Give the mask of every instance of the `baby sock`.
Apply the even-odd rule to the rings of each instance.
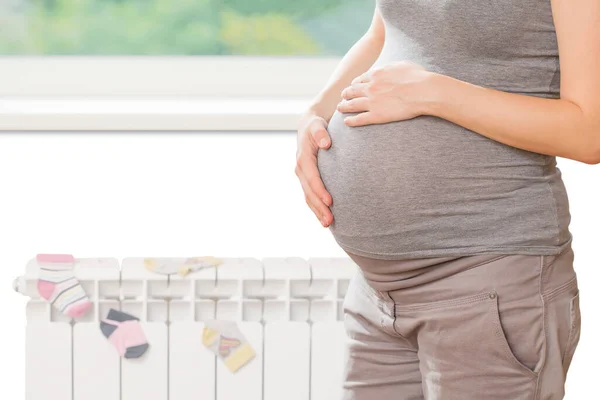
[[[110,309],[106,319],[102,320],[100,324],[100,328],[102,332],[115,347],[119,355],[126,358],[137,358],[141,356],[145,353],[149,346],[146,339],[138,318],[126,313],[114,309]]]
[[[195,272],[201,269],[211,267],[215,267],[221,264],[223,260],[209,256],[205,256],[203,257],[194,257],[181,261],[181,259],[173,258],[148,258],[144,259],[144,265],[149,271],[166,275],[178,274],[181,276],[185,276],[191,272]]]
[[[179,268],[178,273],[183,276],[184,276],[191,272],[195,272],[203,268],[216,267],[222,264],[222,260],[218,258],[210,256],[206,256],[202,257],[194,257],[186,259],[183,265]]]
[[[240,330],[235,322],[231,321],[210,320],[205,322],[202,340],[203,344],[220,358],[231,372],[235,372],[254,358],[255,352]]]
[[[78,318],[82,316],[90,309],[92,305],[83,288],[79,282],[75,277],[73,268],[75,260],[72,255],[49,254],[38,254],[36,258],[39,266],[39,274],[37,288],[39,295],[49,302],[57,309],[72,318]]]

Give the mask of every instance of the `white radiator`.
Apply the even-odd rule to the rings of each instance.
[[[342,304],[350,280],[356,271],[356,265],[348,258],[265,258],[261,260],[249,258],[223,258],[220,266],[192,273],[186,277],[160,275],[146,270],[142,258],[125,258],[121,264],[114,258],[76,259],[75,272],[95,307],[82,319],[73,322],[37,295],[38,266],[34,258],[27,264],[26,274],[15,281],[18,291],[33,297],[27,304],[26,373],[26,400],[334,400],[340,398],[345,355]],[[203,321],[209,319],[235,320],[256,352],[256,357],[235,373],[231,373],[214,354],[202,345]],[[139,359],[121,359],[99,328],[99,320],[105,317],[111,307],[139,317],[151,348]]]

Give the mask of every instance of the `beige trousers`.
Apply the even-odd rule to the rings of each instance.
[[[374,259],[348,254],[362,269],[351,282],[344,303],[345,325],[348,336],[343,393],[343,400],[558,400],[563,398],[565,379],[580,336],[580,316],[577,280],[573,267],[574,253],[570,246],[559,255],[545,256],[519,255],[482,255],[399,261]],[[391,276],[384,271],[395,271]]]

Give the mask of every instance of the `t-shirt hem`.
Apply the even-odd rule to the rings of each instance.
[[[487,254],[491,255],[496,254],[500,255],[505,254],[513,255],[517,254],[526,255],[559,255],[567,246],[571,244],[571,239],[562,245],[552,246],[472,246],[458,247],[449,249],[445,248],[428,250],[418,250],[405,252],[385,253],[363,250],[346,244],[336,237],[336,241],[344,251],[360,256],[385,260],[399,260],[416,258],[437,257],[460,256]]]

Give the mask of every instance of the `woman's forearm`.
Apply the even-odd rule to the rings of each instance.
[[[340,94],[343,89],[357,76],[365,72],[372,66],[379,56],[383,46],[384,38],[384,34],[378,30],[371,30],[359,39],[345,55],[335,69],[324,87],[318,95],[312,101],[308,111],[329,121],[341,99]]]
[[[434,74],[431,86],[435,88],[434,100],[426,104],[424,113],[445,119],[497,141],[511,146],[534,152],[568,158],[590,164],[600,163],[600,110],[590,110],[586,112],[575,103],[562,99],[549,99],[504,92],[475,85],[446,76]]]

